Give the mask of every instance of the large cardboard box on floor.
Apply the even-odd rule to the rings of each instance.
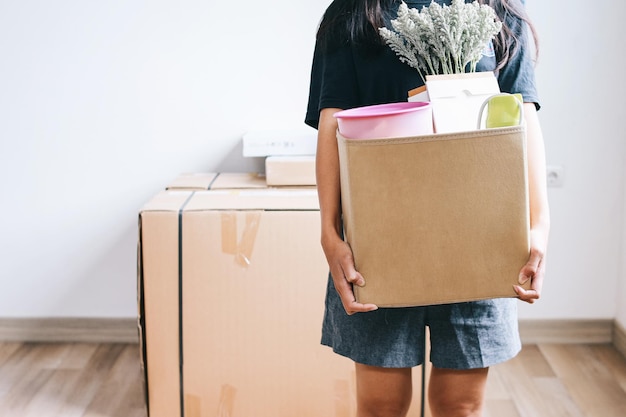
[[[144,206],[139,215],[139,318],[149,417],[353,417],[355,413],[354,364],[320,345],[327,265],[320,247],[319,209],[315,190],[251,189],[253,190],[163,191]],[[410,416],[420,417],[422,380],[420,369],[414,372],[414,398]]]
[[[358,301],[391,307],[439,304],[502,297],[515,297],[513,285],[518,283],[518,275],[529,256],[529,215],[526,162],[525,126],[413,137],[375,140],[351,140],[338,135],[343,213],[346,238],[354,253],[356,267],[364,276],[366,285],[355,289]]]

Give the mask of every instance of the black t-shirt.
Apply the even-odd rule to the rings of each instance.
[[[347,45],[324,52],[317,43],[314,51],[308,107],[304,123],[317,129],[319,121],[319,112],[325,108],[335,108],[346,109],[376,104],[407,101],[408,91],[424,84],[417,70],[400,61],[396,54],[388,47],[381,47],[379,52],[369,53],[352,45]],[[535,82],[534,65],[531,49],[523,45],[517,54],[505,67],[498,71],[497,76],[501,92],[521,93],[525,102],[539,103]],[[495,54],[490,44],[485,51],[477,66],[477,71],[494,71],[496,64]],[[519,39],[528,39],[528,28],[523,22],[510,20],[508,23]],[[430,5],[432,0],[404,0],[410,8],[419,8]],[[389,15],[395,17],[397,13],[398,1]],[[442,4],[449,4],[451,1],[438,1]]]

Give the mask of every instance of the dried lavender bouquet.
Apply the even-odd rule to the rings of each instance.
[[[401,61],[416,69],[425,82],[425,75],[445,74],[455,74],[469,72],[474,72],[486,46],[501,30],[502,24],[497,17],[494,9],[487,5],[482,5],[475,1],[467,4],[462,0],[453,0],[450,6],[442,6],[434,2],[420,11],[414,8],[409,8],[405,2],[400,5],[397,18],[391,21],[393,30],[384,27],[379,29],[380,34],[389,47],[398,55]]]

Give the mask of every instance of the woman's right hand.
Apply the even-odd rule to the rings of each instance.
[[[363,286],[365,282],[360,273],[356,271],[351,247],[341,237],[342,226],[341,221],[340,172],[336,133],[339,126],[333,114],[342,109],[332,108],[321,109],[318,130],[318,140],[316,158],[316,178],[318,194],[320,203],[322,247],[329,265],[335,288],[341,299],[345,311],[350,315],[355,313],[376,310],[378,306],[371,304],[357,303],[353,289],[353,285]]]
[[[375,310],[379,307],[373,304],[363,304],[357,302],[353,289],[354,285],[361,286],[365,285],[365,281],[363,277],[355,268],[353,255],[349,245],[338,237],[327,244],[322,245],[328,261],[335,289],[339,295],[346,313],[350,315],[360,312],[366,312]]]

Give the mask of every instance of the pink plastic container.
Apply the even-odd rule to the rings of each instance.
[[[381,139],[397,137],[404,137],[433,134],[432,106],[427,102],[400,102],[394,103],[375,105],[355,108],[338,112],[333,115],[337,119],[339,131],[344,137],[352,139]]]

